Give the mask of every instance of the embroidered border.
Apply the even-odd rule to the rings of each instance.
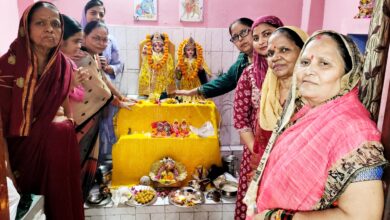
[[[349,154],[345,157],[338,160],[336,164],[328,171],[328,176],[327,181],[325,185],[325,190],[323,195],[319,202],[314,206],[314,210],[320,210],[325,209],[331,207],[333,203],[337,200],[358,173],[357,171],[369,168],[384,165],[388,163],[384,157],[384,149],[381,143],[372,141],[363,143],[362,146],[358,148]]]

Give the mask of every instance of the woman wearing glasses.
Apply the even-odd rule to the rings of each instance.
[[[229,68],[228,72],[224,74],[216,79],[211,81],[191,90],[177,90],[176,93],[178,95],[186,95],[188,96],[201,95],[206,98],[210,98],[218,96],[226,93],[235,89],[235,88],[243,70],[248,66],[251,61],[253,54],[253,47],[252,42],[251,27],[253,23],[251,19],[243,17],[238,19],[232,23],[229,27],[229,32],[231,36],[230,41],[236,46],[240,53],[235,63]]]
[[[103,66],[100,61],[99,54],[106,48],[108,41],[108,30],[105,24],[100,21],[92,21],[85,26],[84,31],[84,42],[83,49],[86,56],[79,60],[75,60],[76,64],[89,72],[89,77],[82,85],[84,92],[82,99],[80,101],[74,100],[73,104],[75,119],[77,123],[77,132],[80,143],[81,151],[83,195],[84,199],[88,196],[89,191],[92,187],[97,165],[96,162],[101,151],[102,146],[98,139],[98,133],[107,128],[101,125],[101,123],[106,106],[110,103],[116,106],[124,108],[129,108],[127,107],[133,103],[125,102],[124,97],[115,87],[107,77],[103,70]],[[68,25],[64,27],[67,29]]]
[[[245,219],[246,215],[246,207],[242,200],[245,195],[249,183],[250,175],[253,169],[251,165],[254,150],[253,149],[255,138],[255,133],[257,121],[257,114],[260,102],[260,91],[262,90],[262,86],[268,67],[266,59],[267,51],[268,39],[277,27],[283,26],[282,20],[274,16],[264,16],[257,19],[253,24],[251,29],[245,28],[240,32],[246,34],[251,33],[253,40],[253,63],[244,70],[237,84],[234,102],[234,126],[238,131],[241,139],[244,143],[243,152],[243,156],[240,168],[239,186],[237,196],[235,215],[235,220]],[[267,143],[271,132],[263,132],[264,134],[259,135],[261,144]],[[242,33],[238,35],[233,35],[232,39],[237,42],[241,37]]]

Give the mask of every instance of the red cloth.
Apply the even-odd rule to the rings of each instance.
[[[352,151],[356,150],[364,143],[370,141],[380,141],[380,133],[376,128],[375,123],[370,120],[369,113],[360,102],[357,95],[357,88],[343,96],[312,109],[306,105],[295,114],[291,121],[298,121],[295,124],[285,130],[279,137],[269,157],[261,182],[258,193],[257,202],[257,209],[259,213],[267,209],[280,208],[288,210],[292,210],[307,211],[311,210],[324,194],[324,190],[329,171],[335,163],[345,157]]]
[[[7,140],[11,165],[15,175],[18,186],[22,193],[31,193],[45,195],[45,213],[48,219],[65,220],[71,219],[78,220],[84,219],[80,178],[80,167],[79,150],[73,125],[70,121],[56,123],[52,122],[59,108],[68,95],[72,73],[70,61],[59,51],[59,45],[54,49],[42,75],[38,79],[36,58],[32,52],[27,25],[27,19],[32,6],[30,6],[24,13],[21,20],[17,39],[12,43],[8,52],[0,58],[0,107],[5,136]]]
[[[260,89],[257,85],[253,65],[249,65],[243,72],[237,84],[234,102],[234,127],[240,132],[253,132],[255,137],[255,154],[251,153],[248,147],[244,145],[242,161],[241,160],[240,169],[239,182],[237,196],[235,214],[235,220],[245,219],[247,207],[242,201],[246,193],[254,170],[257,166],[272,132],[262,130],[258,124],[258,113],[260,101]],[[267,66],[266,65],[263,71],[266,71]]]

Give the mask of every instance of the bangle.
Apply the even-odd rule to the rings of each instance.
[[[295,213],[295,212],[290,211],[286,211],[285,213],[285,217],[282,219],[285,220],[283,219],[288,220],[292,220]]]
[[[276,209],[271,209],[273,210],[269,210],[266,214],[265,213],[264,220],[271,220],[271,218],[272,214],[276,212],[278,210]]]
[[[196,89],[197,95],[201,95],[200,87],[196,87],[198,88]]]

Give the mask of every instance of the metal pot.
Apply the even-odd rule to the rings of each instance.
[[[237,195],[238,185],[236,182],[230,181],[224,181],[226,182],[222,182],[218,187],[221,192],[222,196],[228,198],[235,197]]]
[[[111,181],[112,177],[112,171],[109,165],[107,165],[103,164],[98,167],[96,177],[98,183],[101,184],[107,184]]]
[[[238,163],[238,158],[234,155],[233,154],[223,157],[223,167],[226,171],[232,175],[232,176],[237,177],[237,173]]]

